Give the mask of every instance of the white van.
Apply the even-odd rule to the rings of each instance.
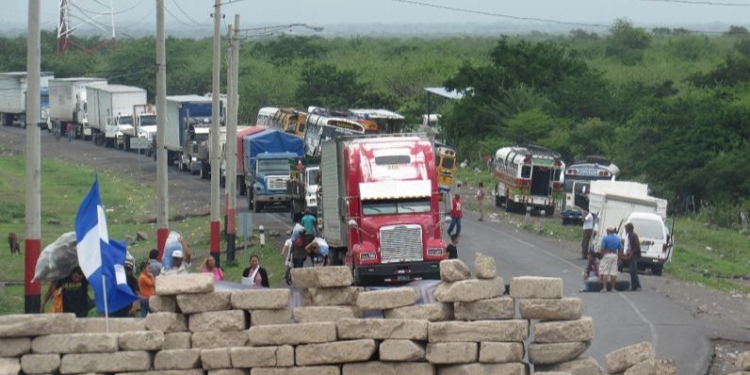
[[[633,212],[627,218],[626,223],[631,223],[634,227],[634,232],[639,236],[641,249],[641,257],[638,262],[638,269],[651,268],[653,275],[661,275],[663,267],[665,263],[671,261],[674,240],[660,215],[654,213],[642,212]],[[626,235],[624,225],[620,229],[619,236],[624,239]]]

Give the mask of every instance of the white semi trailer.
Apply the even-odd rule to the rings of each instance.
[[[95,142],[106,147],[117,147],[118,132],[121,136],[125,132],[134,127],[133,113],[134,107],[147,103],[147,97],[146,90],[137,87],[115,84],[108,84],[104,85],[87,85],[88,124]]]
[[[92,138],[91,130],[88,126],[87,113],[87,85],[96,86],[107,85],[107,80],[103,78],[77,77],[69,78],[53,78],[49,80],[50,116],[50,123],[54,126],[62,126],[61,131],[65,131],[67,123],[72,123],[75,137],[87,140]]]
[[[0,73],[0,123],[5,126],[18,126],[25,127],[26,123],[27,99],[27,72],[7,72],[5,73]],[[35,122],[40,123],[48,124],[49,116],[49,95],[48,84],[50,79],[54,77],[54,73],[48,72],[41,72],[40,77],[40,118]]]

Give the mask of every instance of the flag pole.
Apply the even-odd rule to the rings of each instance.
[[[104,303],[105,321],[106,333],[110,333],[109,327],[108,314],[107,290],[106,287],[106,277],[103,273],[102,276],[102,283],[103,291]]]

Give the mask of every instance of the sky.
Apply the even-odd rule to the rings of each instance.
[[[540,19],[571,24],[570,26],[604,31],[616,18],[628,18],[634,25],[646,27],[690,25],[694,30],[705,24],[708,29],[712,24],[745,25],[750,17],[750,0],[412,0],[223,0],[222,12],[226,17],[224,23],[232,23],[235,14],[240,14],[242,28],[295,23],[304,23],[322,26],[332,25],[425,24],[540,24]],[[130,30],[155,28],[156,0],[69,0],[71,4],[71,23],[73,27],[81,25],[81,19],[109,11],[109,1],[113,3],[116,31],[126,34]],[[166,29],[210,29],[214,0],[164,0],[166,11]],[[29,3],[25,0],[0,0],[4,8],[0,15],[0,33],[26,28]],[[42,6],[41,23],[44,30],[56,29],[59,0],[41,0]],[[109,29],[110,15],[98,15],[95,19]]]

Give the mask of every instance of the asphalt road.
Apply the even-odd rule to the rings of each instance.
[[[513,276],[534,276],[559,277],[564,280],[565,296],[580,297],[584,303],[584,316],[592,316],[595,327],[595,338],[585,355],[592,356],[605,367],[605,355],[613,350],[644,341],[649,341],[655,346],[657,357],[676,360],[681,375],[705,375],[714,348],[708,337],[714,328],[695,318],[691,312],[668,298],[648,288],[650,275],[642,275],[643,292],[581,293],[581,274],[586,262],[577,258],[577,253],[554,241],[542,238],[497,221],[478,222],[476,214],[468,213],[464,217],[459,253],[460,258],[473,268],[475,252],[481,252],[494,257],[498,266],[498,274],[508,283]],[[52,136],[42,132],[42,153],[44,158],[56,158],[104,169],[116,169],[151,187],[155,186],[155,163],[149,158],[131,153],[104,149],[89,142],[54,142]],[[209,181],[169,168],[170,206],[185,214],[205,214],[208,210],[210,185]],[[284,232],[292,228],[288,212],[264,212],[254,215],[253,222],[255,228],[261,224],[268,229]],[[16,128],[1,128],[0,139],[5,147],[23,149],[25,130]],[[246,211],[246,198],[237,196],[239,211]],[[628,275],[621,275],[620,279],[628,279]]]

